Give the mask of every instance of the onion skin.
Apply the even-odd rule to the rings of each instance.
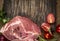
[[[55,18],[53,14],[54,13],[49,13],[47,16],[47,22],[50,23],[54,23],[55,22]]]

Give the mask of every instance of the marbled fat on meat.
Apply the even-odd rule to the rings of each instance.
[[[41,36],[41,32],[38,26],[29,19],[25,17],[17,16],[15,17],[7,23],[2,27],[0,32],[4,35],[7,39],[15,41],[15,39],[19,39],[16,41],[38,41],[36,39],[40,34]]]

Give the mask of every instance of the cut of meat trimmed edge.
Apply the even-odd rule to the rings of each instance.
[[[12,28],[13,28],[13,25],[16,25],[17,24],[22,26],[23,24],[24,28],[26,31],[24,31],[25,33],[29,34],[29,33],[32,34],[32,37],[33,37],[33,35],[36,35],[37,36],[38,35],[38,36],[41,35],[41,32],[38,26],[29,19],[25,17],[17,16],[12,19],[12,20],[5,24],[1,29],[0,31],[6,38],[10,40],[12,39],[9,39],[9,36],[7,37],[6,34],[9,35],[11,32],[7,34],[8,31],[9,31],[9,28],[11,28],[12,25]],[[27,31],[27,28],[29,29],[32,29],[32,31],[29,30],[29,31]],[[12,35],[13,37],[16,37],[16,36],[13,36],[13,34]],[[25,25],[28,24],[29,26]],[[20,26],[19,28],[21,28]],[[27,37],[29,37],[28,35]],[[23,30],[23,27],[22,27]],[[19,21],[17,22],[17,21]],[[19,23],[19,22],[21,22]],[[20,23],[22,23],[20,24]],[[11,25],[11,24],[13,24]],[[31,26],[29,27],[29,26]],[[26,28],[26,27],[28,27]],[[5,33],[7,33],[5,34]],[[19,33],[18,34],[19,35]],[[30,37],[30,38],[32,38]],[[26,23],[25,23],[26,22]],[[22,24],[22,25],[21,24]],[[15,27],[14,27],[15,28]],[[6,32],[7,31],[7,32]]]

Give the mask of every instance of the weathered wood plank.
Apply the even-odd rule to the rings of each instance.
[[[8,1],[4,0],[4,9],[7,14],[8,15],[6,16],[11,18],[17,15],[23,16],[27,17],[31,19],[36,23],[39,25],[41,25],[41,23],[46,21],[46,17],[48,13],[49,14],[51,11],[55,16],[56,14],[56,10],[55,9],[56,7],[55,6],[56,0],[6,0]],[[55,25],[56,24],[52,25],[55,26]]]

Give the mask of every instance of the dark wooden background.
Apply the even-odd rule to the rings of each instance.
[[[57,24],[60,24],[60,0],[57,0],[57,9],[56,7],[57,11],[56,10],[57,13]]]
[[[44,1],[44,0],[39,0],[39,3],[38,0],[29,0],[27,2],[25,1],[23,2],[23,0],[22,0],[22,3],[21,4],[22,4],[22,8],[20,7],[21,5],[20,6],[19,5],[17,7],[12,7],[15,6],[15,4],[17,5],[17,4],[19,4],[19,3],[21,0],[19,1],[18,0],[16,1],[16,0],[15,1],[14,0],[6,0],[4,1],[4,0],[0,0],[0,9],[2,9],[3,6],[5,8],[5,11],[7,13],[7,17],[13,18],[12,17],[16,16],[17,15],[25,16],[33,20],[35,23],[37,23],[38,25],[41,25],[42,22],[44,22],[46,19],[46,15],[51,12],[53,12],[56,18],[57,25],[60,24],[60,0],[57,0],[57,4],[53,4],[56,3],[55,0],[51,0],[49,1],[49,0],[46,0]],[[56,38],[55,39],[59,39],[57,41],[60,41],[60,34],[56,34],[56,33],[53,34],[55,35]],[[54,30],[56,26],[55,27],[56,23],[52,26]],[[20,13],[17,13],[18,10],[15,9],[19,9],[19,11]],[[14,14],[13,12],[16,10],[16,13]],[[24,6],[23,6],[23,3],[24,3]],[[48,40],[48,41],[51,41],[51,40]],[[52,7],[52,5],[54,6]],[[57,36],[59,37],[57,38]],[[43,1],[41,2],[41,1]],[[51,1],[53,1],[51,2]],[[57,6],[55,7],[55,6]],[[31,8],[31,7],[33,7]],[[14,8],[12,9],[12,8]],[[46,9],[46,8],[48,8]],[[49,8],[51,8],[49,9]],[[22,10],[20,11],[20,10]],[[42,10],[40,11],[40,10]],[[22,12],[22,11],[24,11]],[[15,15],[15,14],[17,14]],[[39,15],[37,16],[37,15]],[[42,19],[42,18],[44,18]],[[14,2],[13,1],[14,1]],[[30,2],[31,1],[31,2]],[[20,9],[19,8],[20,8]],[[35,13],[34,13],[35,12]]]
[[[46,17],[49,13],[53,13],[55,16],[56,18],[56,0],[4,0],[3,3],[4,1],[3,8],[7,15],[6,16],[6,17],[13,18],[13,17],[18,15],[27,17],[31,19],[32,21],[36,23],[40,26],[41,24],[42,23],[46,21]],[[55,22],[53,25],[52,23],[52,28],[54,29],[56,24]]]

